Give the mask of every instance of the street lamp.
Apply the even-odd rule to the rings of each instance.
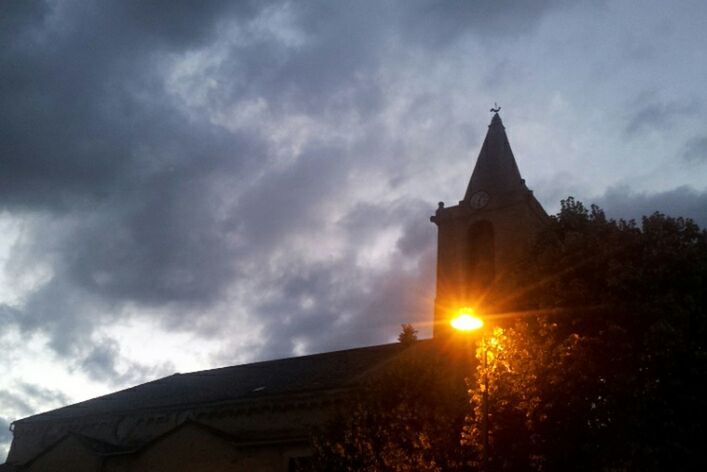
[[[488,430],[488,365],[486,340],[484,331],[482,330],[482,336],[481,343],[483,355],[483,381],[482,404],[482,439],[483,443],[482,458],[482,471],[488,472],[488,453],[489,449]],[[482,319],[474,314],[473,308],[463,308],[459,310],[458,315],[450,321],[451,326],[456,330],[462,332],[469,332],[481,329],[485,326]]]
[[[452,319],[450,323],[453,328],[459,331],[466,332],[476,330],[482,328],[484,324],[482,319],[475,316],[473,310],[469,308],[464,309],[460,310],[459,315]]]

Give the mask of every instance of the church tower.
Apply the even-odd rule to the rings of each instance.
[[[434,337],[439,338],[451,334],[449,322],[461,307],[471,307],[481,312],[495,304],[487,296],[491,289],[498,293],[505,276],[532,242],[539,231],[548,221],[547,214],[522,179],[508,140],[504,126],[496,108],[481,149],[464,197],[457,205],[445,208],[444,203],[440,202],[439,207],[430,220],[438,226],[437,281],[434,320]]]

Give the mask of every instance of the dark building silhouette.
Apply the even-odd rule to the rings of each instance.
[[[225,471],[291,471],[311,453],[309,438],[312,429],[322,425],[364,379],[402,354],[406,347],[401,344],[389,344],[174,375],[111,394],[19,420],[13,423],[13,441],[7,462],[0,470],[33,471]],[[464,197],[456,206],[445,208],[441,205],[431,220],[439,227],[434,339],[446,338],[449,319],[459,306],[480,307],[489,288],[503,283],[503,277],[548,218],[521,177],[499,115],[495,112]],[[434,349],[438,342],[431,340],[416,343],[417,349]]]
[[[505,275],[519,259],[540,230],[548,222],[548,216],[522,178],[513,154],[500,115],[494,114],[463,199],[456,206],[446,207],[441,202],[435,215],[430,220],[438,226],[437,282],[434,321],[434,337],[445,336],[450,332],[449,320],[454,317],[460,307],[471,307],[483,312],[492,308],[493,300],[487,300],[486,295],[491,289],[503,284]]]

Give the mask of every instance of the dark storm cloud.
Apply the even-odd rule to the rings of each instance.
[[[401,14],[404,19],[404,28],[406,39],[429,46],[439,47],[463,35],[472,33],[493,41],[502,36],[513,36],[525,34],[536,25],[541,18],[550,10],[564,4],[556,0],[545,0],[533,2],[518,2],[511,0],[484,0],[474,1],[454,0],[446,2],[428,1],[427,0],[407,2]],[[573,2],[563,2],[568,4]]]
[[[33,412],[33,408],[24,400],[16,395],[10,392],[6,391],[0,391],[0,405],[2,405],[3,411],[11,410],[15,412],[19,416],[25,416],[30,414]]]
[[[165,91],[162,74],[163,58],[168,54],[181,54],[198,47],[215,32],[217,19],[230,13],[255,13],[256,9],[247,7],[248,2],[237,2],[241,11],[233,12],[216,6],[235,2],[200,2],[199,8],[189,8],[190,2],[106,2],[100,7],[89,8],[81,2],[66,2],[57,7],[50,25],[38,32],[36,24],[28,25],[29,31],[7,40],[13,47],[7,49],[2,60],[11,66],[3,77],[0,91],[4,106],[3,125],[5,169],[12,172],[1,176],[7,180],[1,188],[9,195],[17,195],[31,202],[37,200],[53,206],[62,201],[61,197],[77,194],[93,200],[127,190],[152,183],[137,180],[178,165],[214,168],[213,161],[236,153],[242,145],[238,137],[202,122],[195,123],[178,110]],[[235,16],[240,21],[247,21],[251,16]],[[12,199],[2,199],[3,206],[12,203]]]
[[[707,136],[697,136],[688,141],[685,146],[683,153],[683,157],[688,163],[699,164],[707,163]]]
[[[369,2],[355,2],[343,7],[329,2],[305,2],[298,5],[291,4],[293,25],[304,34],[304,45],[294,46],[267,38],[258,39],[231,49],[228,61],[223,64],[223,72],[231,82],[230,100],[263,96],[268,97],[278,113],[296,110],[309,114],[319,114],[356,111],[365,115],[374,111],[379,105],[380,93],[370,74],[383,60],[387,20],[391,19],[392,12],[382,4],[374,9]]]
[[[94,297],[72,284],[67,277],[56,277],[43,284],[32,293],[21,309],[14,312],[15,317],[13,321],[21,328],[24,333],[30,333],[40,330],[49,333],[49,346],[57,353],[63,356],[71,356],[79,354],[82,346],[90,342],[90,335],[94,326],[106,320]]]
[[[168,301],[191,303],[205,303],[216,295],[233,274],[235,253],[220,214],[223,209],[218,193],[212,187],[220,178],[219,173],[237,172],[225,158],[217,171],[207,155],[201,157],[195,152],[195,159],[180,169],[168,169],[158,175],[145,178],[137,185],[127,190],[127,195],[117,195],[114,200],[78,223],[74,229],[74,236],[61,249],[65,265],[65,274],[84,289],[108,299],[130,299],[149,304],[159,304]],[[234,185],[239,178],[233,177]]]
[[[115,377],[120,353],[114,344],[91,346],[92,329],[115,319],[125,303],[166,310],[173,319],[165,325],[182,329],[195,325],[234,283],[250,283],[269,296],[258,299],[254,311],[269,332],[265,352],[291,352],[291,339],[302,338],[313,349],[366,341],[381,323],[409,321],[421,312],[405,293],[405,286],[429,287],[431,232],[425,229],[430,210],[420,202],[397,203],[395,213],[381,204],[363,210],[345,199],[367,181],[353,182],[351,177],[375,166],[396,169],[396,176],[406,176],[405,161],[394,153],[385,129],[375,125],[387,96],[377,80],[380,71],[397,66],[388,53],[412,48],[432,54],[466,35],[516,35],[530,29],[555,2],[534,3],[532,7],[509,2],[353,2],[345,6],[324,2],[104,2],[93,4],[70,2],[8,2],[0,22],[0,70],[0,208],[18,216],[32,215],[38,220],[22,241],[28,257],[49,261],[53,273],[28,295],[21,306],[1,308],[0,316],[27,331],[43,330],[50,335],[50,346],[98,380]],[[316,239],[318,225],[332,225],[331,203],[337,203],[350,248],[332,261],[307,264],[299,260],[273,264],[274,253],[286,251],[291,238]],[[288,126],[284,120],[288,115],[307,116],[315,128],[353,116],[366,132],[353,143],[314,132],[297,151],[288,151],[283,159],[272,135]],[[356,248],[390,225],[402,228],[397,244],[398,257],[418,262],[411,269],[393,265],[379,273],[356,266]],[[254,120],[249,132],[231,130],[213,116],[243,110],[247,103],[262,99],[275,122],[272,128]],[[178,61],[186,62],[216,49],[223,53],[217,60],[175,79],[166,73]],[[191,105],[170,87],[191,87],[200,93],[203,103]],[[289,322],[272,320],[286,312]]]
[[[19,394],[23,395],[24,398],[32,402],[43,403],[43,404],[50,403],[62,405],[68,403],[68,397],[60,391],[50,390],[38,385],[23,382],[19,386]]]
[[[219,10],[208,6],[193,13],[195,18],[182,6],[169,3],[148,7],[142,2],[120,2],[86,5],[79,2],[65,2],[48,5],[36,3],[36,13],[22,15],[15,33],[1,39],[6,46],[0,54],[4,72],[0,80],[0,99],[4,111],[0,119],[0,153],[3,171],[0,175],[0,205],[7,208],[17,206],[66,208],[76,204],[75,198],[85,198],[95,201],[119,191],[145,157],[136,153],[138,149],[156,149],[167,154],[178,148],[187,123],[169,104],[160,88],[160,82],[151,61],[159,54],[199,44],[208,31],[210,35]]]
[[[53,297],[65,299],[74,285],[108,299],[131,299],[154,304],[169,300],[203,300],[214,296],[230,274],[229,251],[216,220],[216,199],[209,187],[224,173],[236,177],[242,166],[261,152],[253,140],[204,123],[195,123],[174,107],[150,61],[162,49],[186,48],[200,44],[213,30],[219,14],[229,13],[209,4],[190,14],[183,3],[145,6],[144,2],[118,2],[99,10],[68,2],[59,6],[38,8],[36,15],[25,14],[26,28],[7,40],[1,60],[10,66],[0,80],[0,96],[3,106],[0,141],[2,168],[0,175],[0,206],[12,209],[80,214],[68,223],[63,235],[36,233],[33,248],[58,251],[58,274],[29,300],[23,324],[60,325],[62,320],[78,321],[77,307],[62,301],[58,310]]]
[[[477,2],[440,2],[424,0],[416,0],[409,2],[387,2],[365,1],[348,3],[344,6],[326,1],[315,1],[294,3],[282,2],[280,7],[288,6],[292,14],[292,26],[303,32],[303,45],[291,45],[265,37],[258,37],[230,48],[228,60],[220,65],[220,72],[227,78],[226,95],[218,94],[211,98],[217,102],[224,99],[231,102],[250,97],[267,97],[275,112],[293,111],[326,116],[355,112],[363,117],[378,112],[385,97],[377,82],[379,69],[396,66],[391,61],[390,51],[403,55],[415,51],[435,54],[466,35],[473,35],[477,39],[509,35],[513,36],[527,32],[551,9],[562,2],[551,0],[529,4],[514,2],[481,1]]]
[[[18,418],[29,415],[35,412],[38,405],[63,406],[69,402],[69,398],[61,392],[51,390],[29,383],[20,383],[12,391],[0,390],[0,409],[6,417]]]
[[[22,315],[21,311],[14,307],[10,306],[6,304],[0,304],[0,323],[7,326],[16,321]]]
[[[692,188],[683,186],[669,191],[654,193],[641,193],[633,192],[627,187],[611,187],[602,197],[596,199],[596,203],[606,211],[609,217],[640,220],[641,217],[650,215],[657,211],[673,217],[683,217],[692,219],[703,228],[707,228],[707,191],[700,192]]]
[[[90,352],[82,361],[80,365],[83,371],[87,373],[92,378],[101,381],[105,381],[109,379],[119,377],[116,367],[116,360],[119,355],[119,348],[117,344],[114,340],[102,340],[99,344],[95,345]]]
[[[295,234],[315,224],[322,224],[322,205],[331,202],[346,184],[348,165],[346,152],[343,146],[328,146],[322,147],[315,145],[303,151],[294,164],[282,169],[268,172],[250,189],[241,197],[229,220],[231,226],[237,228],[249,244],[249,251],[260,249],[270,249],[289,235]]]
[[[43,218],[24,239],[29,256],[51,261],[53,276],[34,290],[20,306],[3,306],[0,315],[6,322],[17,324],[24,332],[41,330],[49,334],[49,346],[62,356],[77,358],[76,365],[94,379],[115,383],[140,381],[163,372],[135,364],[117,372],[120,353],[109,345],[90,347],[93,328],[116,317],[120,304],[129,301],[158,306],[167,302],[192,306],[212,303],[232,276],[235,258],[226,232],[220,226],[218,184],[226,175],[234,186],[242,179],[243,168],[263,154],[262,142],[202,121],[196,122],[179,110],[165,90],[156,59],[169,52],[183,52],[204,43],[215,31],[215,21],[228,11],[209,4],[190,14],[185,4],[156,5],[140,2],[104,4],[104,8],[68,2],[50,5],[19,1],[18,18],[2,17],[12,25],[11,34],[4,28],[0,83],[0,208],[20,214],[36,214]],[[242,14],[242,22],[257,10],[240,7]]]
[[[647,92],[638,95],[630,107],[626,117],[627,123],[625,129],[625,133],[630,136],[634,136],[644,132],[655,131],[665,131],[674,125],[678,119],[696,114],[700,108],[699,104],[695,102],[683,101],[672,101],[662,100],[653,93]]]

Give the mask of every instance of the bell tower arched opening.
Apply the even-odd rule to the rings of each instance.
[[[466,264],[466,278],[465,282],[466,288],[465,293],[468,305],[475,306],[479,300],[490,287],[492,285],[495,275],[495,246],[493,224],[487,220],[481,220],[470,225],[467,235],[468,250]]]

